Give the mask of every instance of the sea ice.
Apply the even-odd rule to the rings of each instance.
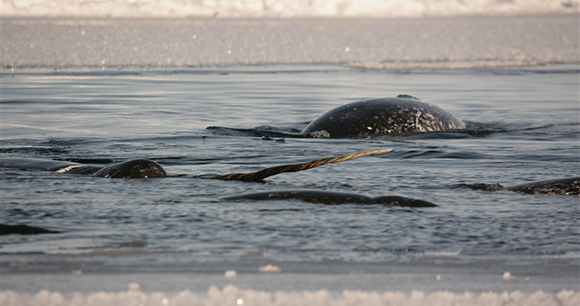
[[[580,299],[580,291],[565,290],[555,293],[540,291],[529,294],[525,294],[519,291],[497,293],[493,292],[485,292],[480,294],[466,293],[454,293],[447,291],[438,291],[427,294],[420,291],[414,291],[409,295],[399,292],[345,291],[338,295],[333,295],[325,290],[297,292],[285,292],[281,291],[273,293],[248,289],[242,289],[232,285],[228,285],[221,289],[215,286],[210,287],[206,295],[199,295],[187,290],[180,292],[174,296],[168,296],[163,293],[147,293],[137,290],[130,290],[123,292],[97,292],[84,295],[79,293],[73,293],[67,296],[61,293],[43,290],[35,294],[21,293],[13,291],[0,291],[0,305],[5,306],[27,305],[31,306],[50,305],[56,306],[79,305],[111,305],[175,306],[198,305],[253,305],[257,306],[296,305],[331,305],[335,306],[358,305],[413,305],[417,306],[426,305],[432,306],[447,305],[494,306],[506,305],[519,306],[577,306]]]

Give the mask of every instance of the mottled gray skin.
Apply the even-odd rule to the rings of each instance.
[[[113,164],[105,167],[99,167],[70,162],[36,159],[0,159],[0,166],[6,168],[32,169],[36,170],[53,171],[61,173],[82,174],[108,178],[122,178],[126,179],[137,178],[158,178],[168,176],[165,171],[158,163],[145,159],[135,159]]]
[[[316,203],[329,205],[350,204],[379,204],[391,206],[412,207],[437,207],[437,205],[426,201],[396,196],[388,196],[373,198],[362,195],[325,191],[303,190],[297,191],[279,191],[255,193],[236,196],[224,198],[224,200],[232,201],[247,200],[291,200],[293,199],[311,203]]]
[[[574,177],[570,178],[556,179],[538,181],[534,182],[505,187],[499,184],[487,184],[483,183],[477,184],[467,184],[462,186],[477,190],[492,191],[508,190],[518,192],[530,194],[540,194],[563,195],[580,195],[580,177]]]
[[[166,171],[158,164],[150,160],[142,159],[136,159],[114,164],[105,167],[93,174],[93,176],[109,178],[122,178],[126,179],[135,178],[155,178],[166,177],[167,175]]]
[[[425,103],[414,97],[406,95],[400,95],[395,98],[385,98],[373,99],[350,103],[333,109],[318,117],[302,130],[302,134],[309,137],[324,138],[365,137],[373,136],[394,135],[458,130],[465,129],[465,123],[449,113],[436,106]]]
[[[512,186],[507,187],[508,190],[524,193],[533,194],[548,194],[571,195],[580,195],[580,177],[571,177],[573,178],[556,179],[539,181]]]

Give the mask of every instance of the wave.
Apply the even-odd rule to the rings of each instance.
[[[375,139],[396,141],[409,140],[434,139],[457,139],[471,137],[487,137],[488,135],[500,133],[526,133],[531,132],[543,134],[552,134],[554,129],[565,131],[567,136],[578,132],[577,129],[580,124],[575,122],[571,123],[567,122],[555,124],[549,124],[539,125],[531,123],[485,123],[469,121],[465,121],[467,125],[465,130],[447,131],[396,135],[385,135],[373,136],[365,135],[350,137],[346,137],[353,139]],[[235,128],[220,126],[209,126],[205,129],[214,135],[223,136],[260,137],[264,140],[276,140],[283,141],[283,138],[310,138],[303,135],[300,128],[280,127],[264,125],[251,128]],[[302,122],[302,127],[306,126],[309,122]],[[301,126],[297,122],[296,127]]]
[[[252,128],[235,128],[216,126],[210,126],[205,128],[214,134],[222,136],[237,136],[256,137],[260,137],[264,140],[272,140],[283,141],[283,139],[273,139],[276,137],[298,138],[303,137],[300,133],[300,130],[297,129],[267,126],[260,126]]]
[[[136,0],[92,0],[82,1],[72,0],[50,1],[28,0],[1,0],[4,17],[15,16],[26,16],[59,17],[65,16],[84,17],[223,17],[334,17],[404,17],[439,16],[494,15],[521,15],[525,14],[578,13],[579,0],[537,0],[515,1],[482,0],[476,1],[448,0],[394,0],[390,1],[372,0],[210,0],[168,0],[164,1]]]

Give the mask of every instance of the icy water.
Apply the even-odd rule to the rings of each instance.
[[[552,12],[542,0],[527,5],[487,1],[492,11],[521,12],[512,17],[488,15],[465,17],[481,10],[452,0],[437,2],[463,12],[452,18],[361,18],[298,19],[222,19],[218,18],[150,19],[92,18],[108,12],[95,10],[91,18],[3,18],[0,158],[65,159],[98,166],[134,158],[154,159],[176,178],[126,180],[1,168],[0,223],[38,226],[61,233],[34,236],[0,235],[0,304],[5,305],[335,305],[508,305],[580,305],[580,213],[578,196],[530,195],[506,191],[490,192],[471,190],[461,185],[481,183],[512,185],[538,180],[580,176],[580,87],[578,14],[521,15],[528,12]],[[390,97],[407,93],[446,110],[468,123],[469,131],[361,139],[309,139],[292,137],[317,116],[334,107],[366,98]],[[355,193],[374,197],[396,195],[431,201],[440,207],[417,209],[352,204],[331,206],[294,201],[228,202],[222,198],[248,193],[279,190],[316,190]],[[204,180],[199,175],[255,171],[268,167],[391,147],[394,152],[272,177],[262,183]],[[412,10],[431,7],[424,15],[445,13],[425,0],[412,7],[405,1],[392,2]],[[561,13],[577,7],[577,0],[548,5]],[[5,1],[5,7],[28,12],[29,2]],[[141,2],[109,1],[108,9],[125,5],[149,8]],[[257,272],[270,263],[282,271],[273,275]],[[243,16],[253,16],[251,1],[242,1]],[[70,7],[66,1],[50,9],[60,15]],[[259,16],[278,16],[265,5]],[[303,2],[293,16],[312,9]],[[355,13],[356,6],[342,6],[346,15]],[[236,9],[226,6],[224,15],[237,15]],[[333,13],[333,9],[316,1],[315,6]],[[366,8],[376,7],[377,2],[365,1]]]
[[[577,196],[531,195],[505,191],[491,193],[458,187],[464,183],[498,183],[507,186],[536,180],[580,176],[579,72],[576,65],[522,69],[383,72],[320,66],[299,66],[190,70],[138,70],[95,73],[68,70],[55,72],[40,70],[2,74],[2,157],[68,159],[90,164],[102,164],[144,157],[158,162],[170,173],[185,176],[159,179],[107,179],[38,171],[2,169],[0,224],[30,224],[63,233],[31,236],[0,236],[1,273],[32,272],[188,272],[221,273],[229,269],[251,273],[266,264],[275,264],[285,272],[335,273],[392,271],[396,266],[466,266],[490,269],[500,275],[505,268],[527,274],[561,277],[562,283],[530,289],[578,289],[578,257],[580,253],[579,202]],[[282,138],[276,133],[296,133],[320,114],[336,106],[365,98],[411,94],[449,111],[479,132],[439,133],[369,139],[324,139]],[[398,195],[431,201],[441,207],[420,209],[351,205],[329,206],[293,201],[251,202],[225,202],[221,198],[251,192],[297,189],[349,192],[373,196]],[[255,171],[261,168],[385,148],[395,149],[391,153],[269,178],[263,183],[203,180],[196,175]],[[261,139],[265,134],[279,141]]]

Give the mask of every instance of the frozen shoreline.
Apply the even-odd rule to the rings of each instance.
[[[66,16],[99,17],[163,17],[167,18],[184,17],[291,17],[402,17],[480,15],[502,14],[509,15],[548,13],[576,13],[578,8],[578,0],[556,1],[545,0],[505,1],[486,0],[472,1],[442,0],[437,1],[423,0],[393,0],[389,1],[369,0],[311,0],[307,1],[285,0],[194,0],[187,1],[179,0],[154,1],[134,0],[90,0],[86,1],[62,0],[58,2],[45,2],[34,0],[2,0],[3,16],[23,16],[62,17]]]
[[[174,297],[186,290],[191,294],[201,297],[208,295],[210,291],[235,286],[235,291],[248,292],[259,291],[270,294],[278,292],[299,292],[302,298],[310,296],[304,292],[326,291],[328,296],[341,297],[345,291],[364,292],[357,298],[365,298],[370,294],[398,293],[409,297],[417,292],[437,296],[443,293],[459,300],[467,291],[475,298],[492,291],[498,297],[504,292],[518,292],[520,302],[541,291],[553,297],[560,292],[578,289],[580,280],[577,276],[576,254],[566,256],[494,257],[487,256],[474,258],[435,256],[421,259],[386,262],[289,262],[260,259],[219,262],[193,261],[186,263],[182,259],[163,256],[164,261],[182,262],[182,266],[173,268],[167,267],[141,266],[146,262],[155,263],[157,260],[146,255],[122,256],[118,260],[113,257],[102,263],[96,258],[83,256],[52,264],[52,268],[45,271],[40,268],[49,257],[19,264],[17,260],[5,262],[0,283],[1,290],[9,290],[21,298],[28,294],[36,294],[43,290],[69,295],[75,292],[88,296],[96,292],[107,292],[107,299],[121,292],[138,290],[149,296],[156,292],[162,292],[168,297]],[[259,267],[271,264],[282,269],[277,273],[258,273]],[[127,265],[122,263],[135,261],[142,264],[135,266]],[[225,271],[236,271],[233,277]],[[8,255],[7,259],[18,257]]]
[[[43,290],[35,294],[22,294],[11,291],[0,291],[0,300],[5,306],[20,305],[62,305],[123,305],[136,304],[145,306],[150,305],[241,305],[245,304],[256,305],[354,305],[458,305],[483,306],[504,305],[549,306],[553,305],[564,306],[575,306],[580,296],[578,292],[567,290],[552,294],[542,291],[538,291],[528,295],[522,293],[518,291],[497,293],[487,292],[480,294],[465,293],[455,294],[444,291],[439,291],[429,294],[417,291],[407,295],[399,292],[384,292],[346,291],[335,297],[325,290],[297,292],[281,292],[271,293],[253,290],[243,290],[235,286],[228,285],[222,289],[213,286],[203,295],[198,295],[186,289],[173,296],[159,292],[148,294],[136,289],[117,292],[100,292],[84,295],[76,293],[67,296],[60,293]],[[131,283],[130,287],[139,289],[138,283]]]
[[[520,67],[555,64],[575,64],[580,62],[579,21],[577,14],[558,15],[508,16],[450,17],[371,19],[358,18],[272,19],[213,19],[203,18],[181,19],[118,19],[82,18],[3,18],[3,68],[67,68],[120,69],[133,67],[150,68],[180,68],[277,65],[338,65],[352,68],[397,70],[412,69],[456,69]]]
[[[555,279],[536,277],[511,276],[508,280],[505,275],[429,274],[329,274],[283,273],[271,275],[253,273],[238,274],[234,279],[226,280],[223,274],[157,273],[140,273],[48,274],[3,274],[3,283],[18,284],[20,288],[4,284],[0,296],[3,305],[40,305],[50,302],[54,305],[84,304],[89,305],[125,305],[138,302],[142,305],[226,305],[245,303],[252,305],[290,305],[325,304],[339,305],[353,303],[364,305],[506,305],[576,305],[580,297],[580,292],[569,289],[557,289],[553,287]],[[536,289],[542,282],[546,288]]]
[[[363,273],[354,271],[350,273],[308,273],[284,272],[278,273],[238,272],[236,278],[226,278],[223,273],[161,272],[92,272],[84,273],[80,270],[74,270],[69,273],[3,273],[1,290],[10,290],[22,293],[34,293],[45,290],[69,294],[75,292],[86,294],[94,292],[114,292],[125,291],[131,283],[138,283],[140,290],[147,293],[164,292],[169,295],[176,294],[186,289],[200,295],[205,294],[212,286],[223,287],[233,285],[245,290],[257,290],[273,293],[278,291],[295,292],[326,290],[334,296],[346,291],[387,292],[399,292],[407,294],[419,291],[429,294],[440,291],[444,291],[459,294],[466,292],[477,294],[488,292],[519,292],[530,294],[539,291],[554,293],[578,288],[578,280],[568,275],[561,277],[538,275],[523,275],[506,271],[502,273],[483,273],[470,270],[449,269],[445,270],[439,268],[422,271],[394,271],[390,273]]]
[[[423,305],[431,305],[455,303],[459,305],[491,305],[504,303],[507,299],[517,305],[571,305],[580,298],[577,258],[577,254],[534,256],[472,256],[432,255],[421,258],[380,262],[349,262],[337,261],[299,262],[281,261],[259,257],[234,260],[210,262],[184,254],[183,258],[161,253],[157,259],[154,254],[135,254],[106,258],[77,255],[63,261],[50,262],[58,259],[58,255],[40,257],[28,262],[18,262],[18,255],[5,255],[0,286],[2,298],[31,304],[40,303],[48,297],[57,301],[57,305],[68,305],[69,301],[81,299],[99,301],[95,304],[124,305],[129,301],[148,301],[153,305],[165,297],[170,305],[182,305],[183,301],[200,300],[199,304],[229,305],[234,297],[252,300],[258,296],[262,297],[254,305],[300,305],[322,301],[333,304],[352,300],[366,305],[378,298],[385,303]],[[269,264],[282,268],[279,273],[259,273],[259,268]],[[157,261],[181,263],[179,267],[155,266]]]

